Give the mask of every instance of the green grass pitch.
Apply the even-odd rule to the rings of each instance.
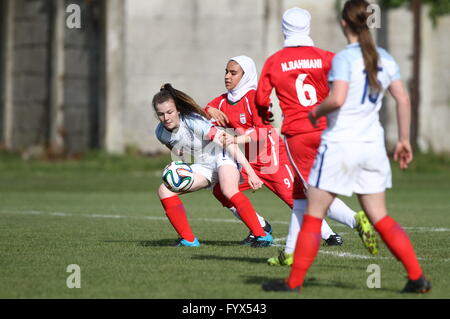
[[[289,268],[276,268],[266,265],[266,259],[277,254],[280,247],[254,249],[240,246],[239,242],[247,235],[247,229],[214,199],[208,190],[182,196],[191,225],[202,246],[197,248],[172,248],[177,236],[166,218],[156,194],[156,189],[160,182],[160,171],[168,161],[169,157],[146,158],[134,156],[116,157],[93,153],[82,160],[52,163],[40,161],[24,162],[12,155],[2,153],[0,164],[0,298],[173,298],[177,299],[280,298],[450,298],[450,251],[448,247],[450,235],[450,161],[444,157],[418,156],[410,171],[400,172],[393,163],[393,189],[388,191],[388,207],[391,215],[405,227],[414,245],[423,267],[433,284],[433,291],[426,295],[405,295],[398,293],[406,282],[404,269],[382,243],[378,257],[372,257],[367,254],[354,231],[330,220],[331,227],[344,237],[343,247],[322,247],[307,277],[302,294],[268,293],[261,290],[261,283],[267,279],[286,278]],[[258,212],[271,222],[278,245],[282,245],[287,232],[291,211],[275,195],[264,189],[253,194],[247,193]],[[73,263],[80,266],[81,288],[68,289],[66,282],[70,274],[66,268]],[[366,282],[371,273],[366,270],[370,264],[379,265],[381,272],[381,288],[368,288]],[[343,198],[353,209],[360,209],[355,198]]]

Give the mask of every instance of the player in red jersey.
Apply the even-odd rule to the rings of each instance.
[[[379,121],[378,113],[382,105],[382,97],[388,89],[396,101],[399,139],[394,150],[394,159],[399,160],[401,169],[406,169],[413,158],[409,132],[411,122],[409,97],[401,80],[398,65],[389,53],[376,46],[367,22],[371,15],[369,2],[362,0],[350,0],[345,3],[342,11],[340,24],[348,42],[346,49],[338,53],[334,59],[329,78],[332,83],[331,93],[323,102],[309,113],[309,118],[313,126],[319,117],[327,116],[330,126],[322,135],[322,142],[309,179],[308,205],[295,252],[295,261],[288,279],[279,281],[270,281],[263,284],[263,289],[267,291],[283,291],[300,292],[307,273],[315,259],[319,249],[320,223],[334,197],[338,194],[346,196],[356,194],[361,205],[392,254],[403,264],[408,276],[408,281],[402,293],[425,293],[430,291],[431,283],[424,274],[410,239],[399,223],[388,215],[385,200],[385,190],[392,186],[390,165],[386,152],[384,140],[384,131]]]
[[[315,159],[320,142],[321,133],[327,127],[326,118],[321,118],[314,127],[308,120],[308,112],[323,101],[329,95],[328,76],[334,53],[315,47],[313,40],[309,37],[311,16],[308,11],[298,8],[293,8],[286,11],[283,16],[282,27],[285,40],[283,48],[268,58],[265,63],[261,73],[256,96],[256,103],[262,117],[267,121],[270,116],[271,103],[270,96],[272,89],[275,89],[283,114],[283,121],[281,133],[285,135],[286,148],[296,173],[294,181],[294,207],[285,251],[280,253],[279,257],[268,259],[275,264],[292,264],[292,256],[297,236],[301,226],[306,205],[306,182]],[[353,228],[362,229],[358,226],[362,221],[363,215],[355,213],[340,200],[336,198],[329,210],[328,216]],[[367,246],[363,239],[363,243]]]
[[[245,145],[245,154],[251,166],[267,187],[292,209],[294,201],[292,196],[294,173],[285,148],[285,144],[272,125],[263,123],[262,118],[258,115],[256,106],[254,102],[257,83],[256,67],[254,61],[246,56],[238,56],[229,60],[226,67],[225,80],[225,85],[228,91],[209,102],[205,109],[218,125],[227,128],[231,128],[235,135],[233,139],[227,141],[228,145],[232,143]],[[239,218],[239,214],[229,201],[223,196],[219,184],[214,189],[213,193],[220,202],[231,210],[235,216]],[[322,237],[330,245],[334,244],[335,234],[325,222],[322,229]],[[239,187],[240,192],[251,189],[244,169],[241,173],[243,180]],[[258,215],[262,227],[267,231],[271,230],[271,225]],[[252,244],[254,236],[250,233],[248,237],[244,239],[243,244]]]

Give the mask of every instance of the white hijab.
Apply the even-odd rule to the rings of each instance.
[[[254,62],[250,57],[242,55],[243,56],[239,56],[231,58],[230,61],[234,61],[240,65],[244,72],[243,76],[240,81],[234,89],[228,91],[227,97],[230,102],[235,103],[241,99],[247,92],[253,89],[256,90],[257,88],[257,75],[256,66]]]
[[[314,46],[313,40],[309,36],[310,32],[311,14],[306,10],[297,7],[289,9],[283,14],[282,21],[282,29],[285,40],[284,43],[284,47],[303,46]]]

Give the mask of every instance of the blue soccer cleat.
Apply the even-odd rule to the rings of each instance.
[[[251,245],[251,247],[256,248],[267,247],[271,246],[273,242],[273,238],[271,234],[267,232],[265,232],[266,236],[256,236],[253,241]]]
[[[200,244],[197,238],[193,239],[195,240],[191,242],[186,240],[182,238],[180,238],[177,243],[176,246],[177,247],[183,247],[181,246],[188,247],[196,247],[200,246]]]
[[[248,236],[243,240],[241,241],[241,245],[246,245],[251,246],[255,240],[255,237],[252,232],[249,232]],[[272,235],[273,230],[271,225],[266,221],[266,225],[263,228],[264,231],[267,232]]]

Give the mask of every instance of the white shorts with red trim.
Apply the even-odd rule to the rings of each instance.
[[[391,168],[386,152],[384,141],[379,142],[370,142],[322,143],[319,148],[318,153],[309,177],[308,182],[311,186],[337,194],[346,196],[350,196],[354,193],[359,194],[371,194],[384,192],[388,188],[392,188]]]

